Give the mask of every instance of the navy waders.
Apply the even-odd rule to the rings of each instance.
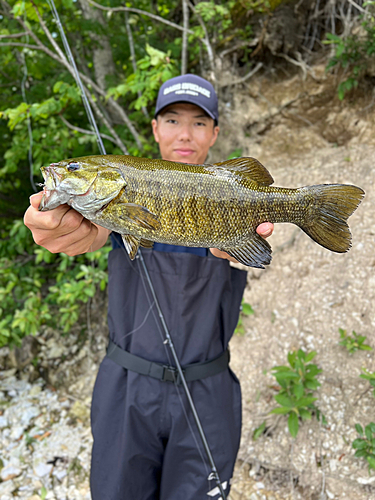
[[[209,478],[210,468],[181,385],[123,368],[119,360],[115,361],[106,356],[100,367],[94,390],[91,415],[94,440],[90,480],[92,500],[177,500],[218,499],[219,492],[214,481]],[[204,249],[186,249],[182,247],[171,247],[171,252],[166,245],[155,245],[155,250],[141,249],[162,310],[182,366],[205,362],[218,357],[223,361],[228,343],[237,323],[241,300],[246,282],[246,272],[230,267],[228,261],[216,258]],[[147,283],[143,284],[139,261],[130,261],[124,248],[115,243],[109,258],[109,303],[108,314],[110,337],[120,355],[124,351],[162,366],[172,364],[169,348],[162,343],[162,331]],[[213,375],[187,382],[222,482],[227,495],[240,440],[241,424],[241,395],[238,380],[230,369],[226,368]],[[151,365],[152,372],[158,373],[159,365]],[[167,369],[165,379],[171,380]]]

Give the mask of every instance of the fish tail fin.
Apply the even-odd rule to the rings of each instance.
[[[341,253],[348,251],[351,246],[351,233],[348,225],[347,220],[357,208],[362,200],[365,194],[363,190],[355,186],[334,184],[335,185],[318,185],[307,187],[302,189],[307,191],[307,196],[313,195],[313,200],[310,204],[307,215],[303,223],[298,224],[304,232],[320,245],[334,252]]]

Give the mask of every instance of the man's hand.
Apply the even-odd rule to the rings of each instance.
[[[107,240],[110,231],[104,228],[97,226],[86,219],[68,205],[62,205],[50,211],[44,212],[37,211],[42,198],[42,192],[30,196],[30,206],[27,210],[24,217],[24,223],[32,232],[35,243],[44,247],[53,253],[63,252],[70,256],[81,254],[101,248]]]
[[[264,238],[268,237],[272,234],[274,227],[275,226],[271,223],[266,222],[261,224],[257,227],[257,233]],[[218,249],[211,248],[210,250],[213,255],[220,258],[227,259],[232,262],[237,263],[238,263],[238,261],[232,257],[227,254],[226,252],[218,250]]]

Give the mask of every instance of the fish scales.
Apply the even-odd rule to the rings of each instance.
[[[223,233],[233,245],[246,239],[249,232],[262,222],[267,221],[274,222],[297,221],[303,205],[297,205],[298,197],[296,190],[281,188],[264,188],[255,195],[251,189],[255,187],[254,183],[244,182],[242,186],[203,172],[160,170],[156,180],[152,171],[146,171],[140,179],[136,168],[133,172],[127,171],[127,185],[124,191],[126,200],[146,207],[159,218],[162,227],[154,241],[186,244],[193,243],[197,246],[204,246],[208,243],[223,244]],[[152,237],[151,231],[141,233],[145,237]],[[253,220],[249,226],[249,214],[252,214]]]
[[[67,203],[91,221],[122,234],[125,246],[133,259],[139,245],[150,246],[153,241],[186,246],[215,247],[224,250],[244,264],[256,267],[262,267],[271,261],[271,249],[268,243],[256,234],[256,227],[263,222],[290,222],[296,224],[321,245],[333,251],[344,252],[350,247],[351,237],[346,220],[358,206],[364,194],[359,187],[344,185],[319,185],[292,189],[271,186],[273,180],[266,168],[253,158],[239,158],[211,165],[195,165],[158,160],[152,160],[119,155],[85,157],[67,160],[41,168],[45,181],[44,196],[40,206],[40,210],[49,210],[62,203]]]

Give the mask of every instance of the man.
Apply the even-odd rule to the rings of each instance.
[[[210,469],[200,442],[195,424],[180,385],[173,383],[175,379],[168,347],[163,342],[160,320],[155,311],[155,306],[138,260],[130,261],[119,235],[111,234],[113,248],[109,258],[109,306],[108,315],[111,344],[100,368],[93,395],[92,412],[92,428],[94,439],[91,474],[92,500],[194,500],[202,498],[218,498],[219,492],[210,475]],[[189,387],[215,462],[227,494],[239,445],[241,426],[241,396],[238,380],[224,361],[228,343],[237,323],[241,300],[246,282],[246,272],[230,267],[227,259],[234,260],[225,253],[213,249],[211,254],[207,249],[155,244],[153,249],[141,249],[163,313],[181,363],[188,374],[194,372]],[[212,85],[196,75],[184,75],[165,82],[159,92],[152,128],[163,159],[188,163],[204,164],[210,147],[214,145],[219,132],[217,97]],[[105,244],[110,232],[91,223],[65,204],[49,212],[37,212],[41,194],[31,196],[31,206],[25,214],[25,224],[32,230],[35,242],[52,251],[75,255],[98,249]],[[272,233],[273,225],[266,223],[258,227],[258,233],[266,237]],[[204,369],[196,369],[196,363],[206,363]],[[147,375],[140,369],[146,363],[148,367]],[[207,365],[212,371],[207,376]]]

